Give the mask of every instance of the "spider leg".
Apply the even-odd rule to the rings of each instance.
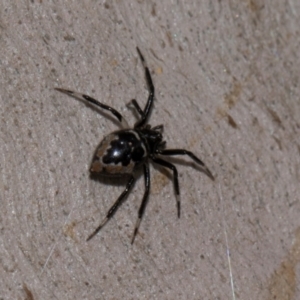
[[[154,157],[156,156],[151,156],[151,158],[155,163],[163,166],[172,170],[173,172],[173,174],[174,190],[175,188],[177,206],[178,218],[180,218],[180,203],[179,194],[180,194],[178,178],[178,172],[176,167],[172,164],[160,158]]]
[[[207,176],[214,180],[214,177],[210,171],[202,161],[198,158],[191,152],[187,150],[183,149],[171,149],[159,150],[159,148],[156,152],[157,154],[170,156],[177,155],[187,155],[191,158],[198,164],[203,168],[203,170]]]
[[[87,241],[88,241],[94,237],[101,229],[114,214],[120,206],[122,203],[125,197],[127,196],[135,181],[135,177],[131,176],[127,184],[125,189],[116,201],[109,210],[105,218],[101,223],[95,230],[87,239]]]
[[[132,99],[127,105],[128,106],[133,105],[133,106],[140,115],[142,117],[144,116],[144,112],[143,111],[137,102],[136,99]]]
[[[150,185],[150,175],[148,163],[145,163],[144,166],[144,172],[145,186],[145,190],[141,205],[138,212],[138,218],[135,227],[131,242],[131,244],[133,244],[137,233],[143,216],[145,211],[146,206],[148,202],[149,197]]]
[[[149,114],[151,110],[154,98],[155,90],[151,76],[149,69],[143,56],[138,47],[136,48],[141,60],[145,70],[145,75],[149,91],[149,94],[147,102],[143,112],[143,115],[141,115],[141,119],[134,125],[134,128],[142,127],[146,123],[149,116]]]
[[[136,99],[132,99],[127,105],[127,107],[130,107],[132,104],[133,106],[140,115],[142,117],[144,116],[144,112],[143,111],[137,102]],[[152,130],[162,132],[164,127],[164,126],[165,125],[162,124],[152,127]]]
[[[59,88],[55,88],[55,90],[56,90],[63,93],[73,97],[81,100],[86,101],[95,105],[105,110],[107,110],[111,112],[118,120],[123,128],[127,128],[129,127],[127,122],[124,118],[118,111],[111,107],[102,103],[101,103],[97,100],[87,95],[76,92],[70,90]]]

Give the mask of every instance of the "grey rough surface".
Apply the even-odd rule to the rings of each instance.
[[[300,2],[296,0],[282,1],[173,1],[87,1],[74,2],[38,1],[1,1],[0,6],[0,86],[1,90],[0,197],[1,224],[0,249],[0,299],[299,299],[300,223],[299,183],[300,123],[299,93],[300,37]],[[165,137],[169,146],[187,147],[204,160],[216,177],[215,183],[196,170],[183,165],[179,166],[182,204],[182,218],[177,220],[172,182],[152,167],[152,194],[134,246],[129,243],[143,191],[142,177],[128,199],[115,216],[95,238],[87,243],[85,239],[99,223],[123,188],[119,186],[100,184],[89,179],[88,169],[92,154],[102,136],[118,128],[114,123],[78,101],[54,91],[53,87],[63,87],[86,93],[120,110],[132,124],[135,119],[125,105],[132,97],[145,104],[147,94],[143,71],[135,49],[137,44],[143,52],[152,72],[157,92],[155,107],[151,117],[151,125],[165,123]]]

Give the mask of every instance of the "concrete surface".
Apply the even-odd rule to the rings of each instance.
[[[282,1],[247,0],[243,1],[73,1],[4,1],[0,5],[0,80],[1,96],[0,191],[1,230],[0,243],[0,299],[266,299],[300,299],[299,285],[300,237],[299,169],[300,139],[299,75],[300,57],[300,2],[296,0]],[[133,247],[130,240],[143,192],[143,178],[139,180],[126,202],[102,231],[89,242],[85,241],[124,188],[116,183],[92,181],[89,177],[88,169],[94,150],[104,135],[118,128],[117,124],[83,103],[55,91],[53,87],[63,87],[86,93],[121,111],[132,125],[136,119],[126,105],[133,97],[143,106],[148,96],[142,67],[134,48],[140,47],[149,65],[157,91],[154,109],[150,121],[151,125],[165,124],[165,138],[169,147],[186,147],[202,158],[216,177],[215,182],[188,164],[179,163],[182,209],[181,220],[177,219],[173,187],[168,174],[152,167],[152,191],[146,213]]]

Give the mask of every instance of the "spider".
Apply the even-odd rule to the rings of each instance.
[[[165,149],[166,143],[162,137],[163,125],[159,125],[152,127],[147,123],[152,108],[155,95],[155,90],[149,69],[143,55],[137,46],[136,48],[139,56],[144,68],[149,94],[146,105],[143,110],[136,100],[132,99],[129,103],[136,110],[139,115],[139,120],[134,124],[133,128],[129,128],[127,122],[119,112],[110,106],[106,105],[87,95],[78,93],[70,90],[59,88],[54,88],[58,91],[73,97],[90,103],[110,112],[120,123],[123,129],[111,133],[104,137],[97,148],[92,161],[90,169],[91,174],[96,174],[104,176],[121,177],[126,176],[129,178],[125,189],[108,211],[105,218],[87,239],[87,242],[94,237],[114,214],[123,202],[130,191],[136,180],[135,175],[137,169],[143,167],[145,184],[145,190],[141,204],[138,212],[138,216],[131,240],[131,244],[133,244],[139,228],[148,201],[150,189],[150,182],[149,161],[169,169],[173,172],[173,181],[176,198],[178,219],[180,216],[180,201],[179,196],[180,192],[178,178],[178,172],[175,166],[161,157],[168,156],[187,155],[197,164],[201,167],[203,172],[214,181],[214,178],[212,174],[202,161],[191,152],[184,149]]]

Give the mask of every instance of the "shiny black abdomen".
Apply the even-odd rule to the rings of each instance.
[[[142,161],[145,155],[145,148],[139,137],[137,133],[132,130],[124,130],[115,133],[116,139],[111,141],[110,146],[107,150],[106,154],[102,158],[103,163],[108,164],[115,164],[115,165],[120,163],[124,166],[128,166],[131,161],[138,163]]]
[[[133,171],[135,166],[144,161],[144,160],[147,155],[147,151],[145,146],[138,133],[134,130],[129,130],[127,129],[114,132],[105,137],[100,144],[97,149],[92,162],[91,168],[91,172],[103,174],[108,175],[114,175],[131,174]]]

